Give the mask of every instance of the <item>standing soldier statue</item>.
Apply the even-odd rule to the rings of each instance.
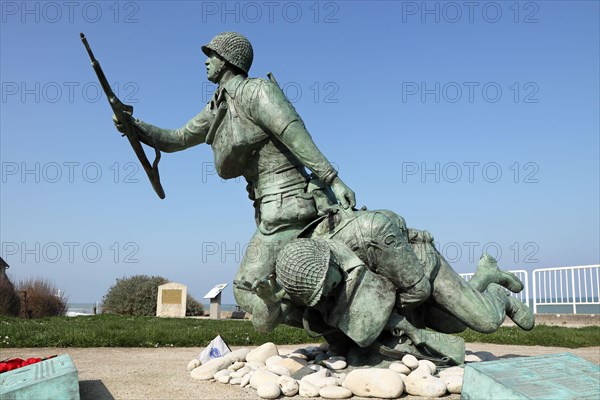
[[[202,50],[208,57],[205,62],[208,78],[212,82],[218,84],[218,88],[203,110],[178,130],[160,128],[137,119],[133,120],[139,140],[164,152],[175,152],[203,143],[212,146],[216,171],[222,179],[229,179],[243,176],[247,180],[249,196],[254,202],[257,230],[252,238],[237,274],[234,294],[237,302],[246,311],[252,313],[255,305],[262,300],[244,287],[273,273],[277,252],[290,240],[296,237],[307,224],[316,218],[322,204],[330,204],[336,200],[346,209],[355,206],[355,193],[338,178],[337,172],[314,143],[301,118],[275,81],[247,77],[253,60],[253,49],[248,39],[239,33],[223,32],[214,37]],[[115,118],[117,129],[124,132],[123,124]],[[305,167],[312,171],[313,175],[308,174]]]

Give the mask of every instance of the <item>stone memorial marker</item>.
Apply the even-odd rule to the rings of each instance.
[[[600,367],[583,359],[568,353],[556,354],[532,357],[515,358],[468,364],[465,369],[462,394],[461,398],[466,400],[475,399],[533,399],[575,400],[590,399],[597,400],[600,396]]]
[[[186,311],[187,290],[187,286],[179,283],[172,282],[165,284],[158,287],[157,307],[156,316],[161,317],[181,318],[185,317]]]
[[[63,355],[0,374],[0,400],[43,399],[67,399],[80,400],[79,389],[78,373],[69,355]]]

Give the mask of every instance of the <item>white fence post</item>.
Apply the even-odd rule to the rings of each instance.
[[[571,278],[572,294],[573,310],[573,314],[576,314],[576,302],[575,295],[576,291],[575,286],[575,269],[572,269],[571,272]]]

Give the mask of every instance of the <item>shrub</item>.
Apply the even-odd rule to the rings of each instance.
[[[20,298],[21,307],[20,314],[22,318],[39,318],[51,316],[64,316],[67,310],[67,299],[50,281],[45,278],[31,278],[27,280],[19,282],[17,286],[17,290]]]
[[[157,290],[159,286],[168,282],[168,280],[159,276],[135,275],[134,276],[117,279],[115,284],[108,291],[103,300],[103,312],[108,313],[133,316],[152,316],[156,315]]]
[[[115,284],[108,291],[103,300],[103,312],[108,313],[132,316],[155,316],[158,291],[159,286],[168,282],[166,278],[159,276],[136,275],[117,279]],[[203,306],[191,296],[187,295],[186,315],[195,316],[199,316],[203,315]]]
[[[13,316],[18,316],[20,312],[20,300],[18,295],[11,281],[5,276],[4,277],[0,276],[0,315]]]
[[[186,310],[186,316],[203,316],[204,314],[204,309],[202,304],[200,303],[190,295],[188,293],[187,297]]]

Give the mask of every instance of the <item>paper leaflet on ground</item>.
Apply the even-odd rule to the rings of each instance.
[[[228,345],[227,345],[219,334],[215,339],[212,340],[204,350],[200,353],[198,357],[202,364],[204,364],[212,359],[221,357],[228,353],[232,352],[231,351]]]

